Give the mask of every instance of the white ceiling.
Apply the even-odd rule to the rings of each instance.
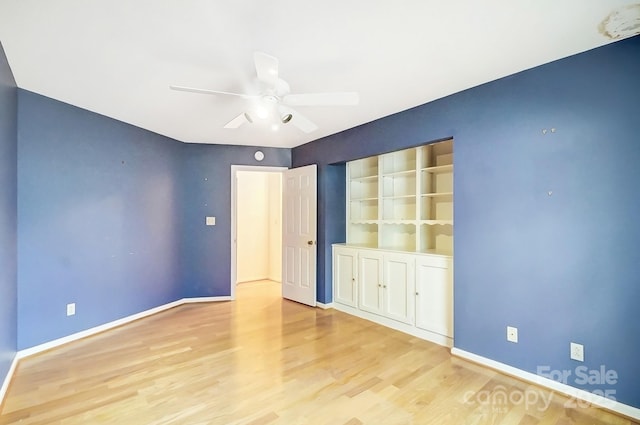
[[[0,38],[19,87],[186,142],[292,147],[440,98],[452,93],[614,41],[599,32],[599,24],[617,7],[634,3],[629,0],[395,0],[327,0],[310,2],[289,0],[243,1],[219,0],[0,0]],[[295,108],[320,127],[308,135],[288,124],[273,132],[267,127],[247,124],[238,129],[223,129],[223,125],[248,107],[242,98],[197,94],[168,90],[170,84],[257,94],[252,52],[261,51],[280,59],[280,77],[288,82],[295,93],[342,91],[358,91],[361,102],[356,106]]]

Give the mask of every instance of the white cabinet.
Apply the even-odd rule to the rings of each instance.
[[[357,283],[358,273],[357,250],[342,247],[333,250],[333,276],[334,288],[333,292],[335,302],[350,306],[357,307],[357,292],[358,287]]]
[[[414,305],[415,265],[414,257],[398,253],[386,252],[375,250],[361,250],[358,256],[358,266],[360,295],[359,300],[359,306],[361,310],[384,316],[405,323],[413,323],[414,317]]]
[[[383,255],[381,251],[369,250],[359,251],[358,258],[359,285],[359,301],[358,305],[361,310],[382,315],[382,291],[383,269]]]
[[[453,298],[452,261],[450,256],[411,253],[356,247],[336,243],[333,247],[334,308],[443,345],[451,346],[453,339]]]
[[[450,258],[435,256],[417,256],[416,261],[416,316],[415,325],[419,328],[449,337],[453,337],[453,270]]]
[[[383,314],[392,319],[405,323],[412,324],[414,320],[415,262],[414,256],[400,253],[390,253],[388,252],[383,254],[383,280],[382,284],[383,296]]]

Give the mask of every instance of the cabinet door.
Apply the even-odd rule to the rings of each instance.
[[[357,251],[348,248],[334,247],[333,256],[333,270],[334,296],[335,302],[355,307],[357,306]]]
[[[382,314],[382,283],[383,257],[382,253],[374,251],[368,251],[362,250],[358,256],[359,291],[359,307],[363,310],[378,314]]]
[[[453,289],[452,268],[449,260],[442,258],[418,257],[416,265],[416,326],[420,328],[446,336],[453,337]]]
[[[415,285],[415,261],[414,256],[407,254],[398,254],[386,253],[384,256],[384,278],[382,282],[384,294],[384,314],[388,317],[406,323],[413,324],[414,319]]]

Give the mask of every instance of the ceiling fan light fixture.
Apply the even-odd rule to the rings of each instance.
[[[284,124],[286,124],[290,122],[293,117],[294,116],[290,113],[288,113],[281,116],[281,122]]]
[[[236,129],[247,123],[258,123],[260,128],[270,128],[274,131],[279,130],[280,125],[290,123],[298,129],[306,133],[310,133],[318,129],[317,125],[296,110],[290,108],[290,106],[334,106],[357,105],[359,101],[358,93],[351,92],[300,93],[291,95],[289,83],[278,77],[279,71],[279,63],[277,58],[261,52],[254,52],[254,63],[258,82],[261,86],[261,92],[257,94],[248,94],[181,86],[169,85],[170,89],[174,90],[211,95],[218,95],[238,97],[251,102],[246,112],[242,112],[223,126],[228,129]]]
[[[271,104],[276,104],[279,102],[279,98],[276,96],[271,94],[267,94],[267,95],[262,96],[262,100],[266,103]]]
[[[255,112],[256,112],[257,117],[261,119],[265,119],[267,118],[269,114],[267,109],[263,107],[259,106],[261,107],[257,107]]]

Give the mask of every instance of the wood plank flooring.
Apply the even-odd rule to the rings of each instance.
[[[567,398],[450,356],[447,349],[336,311],[315,309],[280,299],[278,283],[262,281],[238,286],[236,302],[185,305],[23,360],[19,364],[0,414],[0,424],[146,424],[252,424],[312,424],[343,425],[378,424],[475,424],[507,425],[634,424],[628,420],[594,408],[567,408]],[[518,399],[517,395],[526,396],[530,403]]]

